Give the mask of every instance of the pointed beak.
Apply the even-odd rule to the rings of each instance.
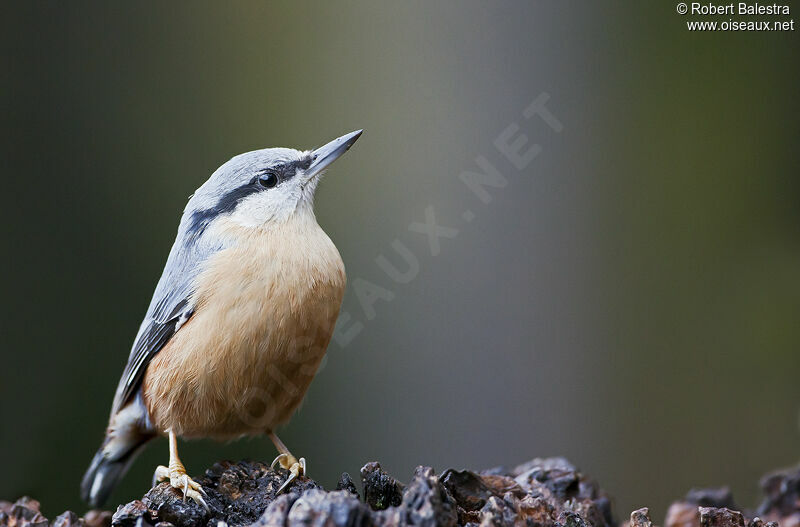
[[[312,163],[306,171],[306,176],[311,176],[316,175],[326,168],[350,148],[362,134],[363,130],[358,130],[338,138],[315,150],[311,153],[312,159]]]

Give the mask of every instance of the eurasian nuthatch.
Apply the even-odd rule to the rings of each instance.
[[[222,165],[190,198],[182,216],[175,241],[145,317],[141,325],[116,392],[104,440],[81,484],[82,497],[95,507],[103,503],[144,443],[159,435],[169,435],[170,457],[168,466],[158,466],[154,477],[182,490],[185,496],[205,505],[203,489],[189,477],[177,454],[177,437],[226,439],[267,433],[281,454],[274,460],[291,474],[280,490],[305,471],[305,459],[296,459],[274,433],[275,426],[286,423],[301,401],[327,348],[340,307],[346,280],[343,262],[334,244],[317,223],[313,210],[313,197],[323,170],[351,147],[361,134],[360,130],[341,137],[312,152],[277,147],[240,154]]]

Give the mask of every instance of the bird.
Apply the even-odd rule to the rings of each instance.
[[[191,195],[180,219],[177,235],[133,344],[115,394],[104,438],[81,482],[81,497],[94,508],[102,505],[147,442],[161,435],[169,438],[169,463],[155,468],[154,483],[166,481],[188,498],[208,509],[205,490],[189,476],[178,454],[177,439],[208,438],[225,441],[246,436],[268,435],[279,452],[271,468],[278,464],[289,473],[278,494],[307,471],[305,458],[296,458],[275,434],[275,428],[288,422],[302,400],[324,356],[340,310],[346,283],[344,264],[335,244],[317,223],[312,203],[323,171],[350,148],[363,133],[358,129],[313,150],[267,148],[236,155],[222,165]]]

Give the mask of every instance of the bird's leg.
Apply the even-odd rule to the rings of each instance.
[[[184,495],[184,502],[188,496],[207,510],[210,510],[203,497],[207,495],[200,485],[191,479],[186,472],[185,468],[178,456],[177,447],[177,437],[171,429],[169,435],[170,457],[169,466],[157,466],[153,479],[153,484],[163,481],[169,481],[171,486],[182,491]]]
[[[284,444],[273,432],[269,432],[268,435],[280,453],[271,464],[272,469],[279,463],[281,467],[289,471],[289,475],[287,479],[278,490],[277,494],[282,493],[297,477],[306,473],[306,462],[305,458],[296,459]]]

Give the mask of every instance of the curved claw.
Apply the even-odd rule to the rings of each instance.
[[[183,493],[183,501],[185,502],[188,497],[203,507],[210,512],[210,509],[203,497],[208,495],[203,488],[189,477],[182,468],[175,468],[171,469],[164,466],[157,466],[153,479],[153,484],[163,481],[168,481],[173,488],[180,489]]]
[[[207,495],[203,488],[198,484],[192,480],[188,476],[184,476],[184,485],[183,489],[184,493],[183,501],[185,502],[188,497],[203,507],[207,512],[211,512],[209,507],[204,499]]]
[[[204,494],[202,496],[198,490],[190,489],[185,492],[184,498],[184,502],[187,496],[205,508],[206,512],[210,512],[210,509],[203,497],[205,494],[205,492],[201,490]]]
[[[300,460],[293,463],[289,469],[290,474],[286,481],[281,485],[276,494],[280,494],[288,488],[292,482],[293,482],[301,475],[305,475],[306,471],[306,462],[305,458],[300,458]]]
[[[290,475],[277,491],[276,494],[282,494],[288,487],[296,478],[297,476],[293,474],[290,474]]]
[[[272,462],[269,469],[273,470],[278,463],[289,457],[287,454],[283,453],[277,456]],[[283,463],[280,464],[283,466]]]

